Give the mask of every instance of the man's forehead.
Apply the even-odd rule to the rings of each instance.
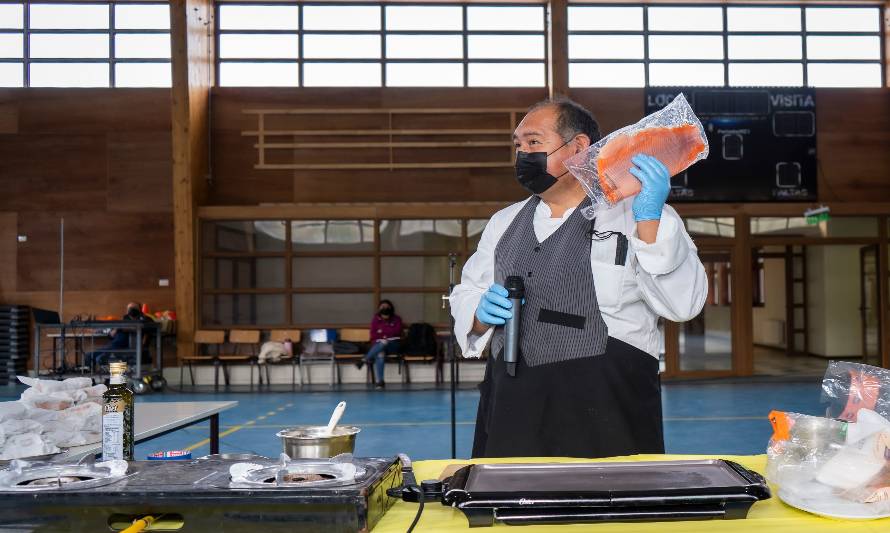
[[[513,138],[520,137],[542,136],[555,131],[555,122],[556,116],[553,108],[547,107],[536,109],[525,116],[517,127],[513,134]]]

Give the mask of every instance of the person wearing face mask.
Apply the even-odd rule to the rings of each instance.
[[[400,349],[400,340],[403,326],[401,318],[396,314],[392,302],[388,300],[381,300],[378,306],[378,312],[374,315],[370,328],[370,334],[371,348],[362,360],[355,364],[360,370],[365,363],[375,364],[376,380],[376,387],[381,389],[385,387],[384,375],[386,355],[397,354]]]
[[[532,196],[493,215],[450,298],[456,338],[465,357],[478,357],[490,343],[490,354],[482,384],[472,453],[473,457],[546,456],[601,457],[664,452],[659,375],[660,335],[658,317],[681,323],[699,314],[707,295],[706,276],[695,247],[677,213],[666,204],[671,179],[663,163],[645,154],[637,154],[629,171],[643,183],[641,192],[609,209],[599,209],[590,221],[580,211],[591,204],[580,184],[562,163],[600,139],[598,124],[589,111],[571,100],[558,98],[532,106],[514,132],[516,179]],[[515,376],[508,375],[503,359],[505,323],[515,311],[503,286],[507,276],[521,276],[526,290],[519,319],[519,352]]]
[[[131,349],[131,339],[135,343],[135,334],[133,330],[124,330],[115,328],[111,330],[109,334],[111,341],[97,350],[84,355],[86,364],[91,364],[94,369],[99,366],[106,363],[113,357],[117,356],[116,350],[122,351]],[[142,313],[141,306],[138,302],[129,302],[126,307],[126,311],[120,320],[127,321],[132,320],[146,322],[153,322],[151,318]],[[143,338],[144,342],[148,340],[148,336],[144,331]],[[147,352],[142,353],[145,356]]]

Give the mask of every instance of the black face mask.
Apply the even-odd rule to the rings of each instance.
[[[128,311],[128,316],[135,319],[136,318],[141,314],[140,310],[136,308],[130,308]]]
[[[388,317],[392,316],[392,309],[386,308],[379,310],[379,312],[380,316],[384,317]]]
[[[549,153],[541,152],[526,152],[518,151],[516,154],[515,170],[516,178],[520,185],[533,194],[537,195],[541,194],[550,188],[557,182],[558,178],[566,174],[568,170],[556,178],[547,172],[547,157],[548,157],[568,144],[572,140],[568,140],[555,150]]]

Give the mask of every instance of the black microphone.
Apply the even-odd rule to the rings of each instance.
[[[508,375],[515,376],[519,349],[519,341],[521,318],[521,313],[522,301],[525,295],[525,288],[522,276],[508,276],[505,281],[505,287],[508,292],[508,298],[512,304],[512,318],[508,319],[505,324],[504,359]]]

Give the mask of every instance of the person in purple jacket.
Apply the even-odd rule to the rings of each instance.
[[[380,301],[377,312],[374,316],[370,328],[370,339],[372,346],[364,358],[355,365],[361,369],[366,362],[370,364],[375,361],[376,381],[376,388],[385,388],[384,376],[385,362],[385,355],[398,354],[400,347],[400,340],[403,326],[401,318],[395,312],[394,306],[391,301],[385,299]]]

